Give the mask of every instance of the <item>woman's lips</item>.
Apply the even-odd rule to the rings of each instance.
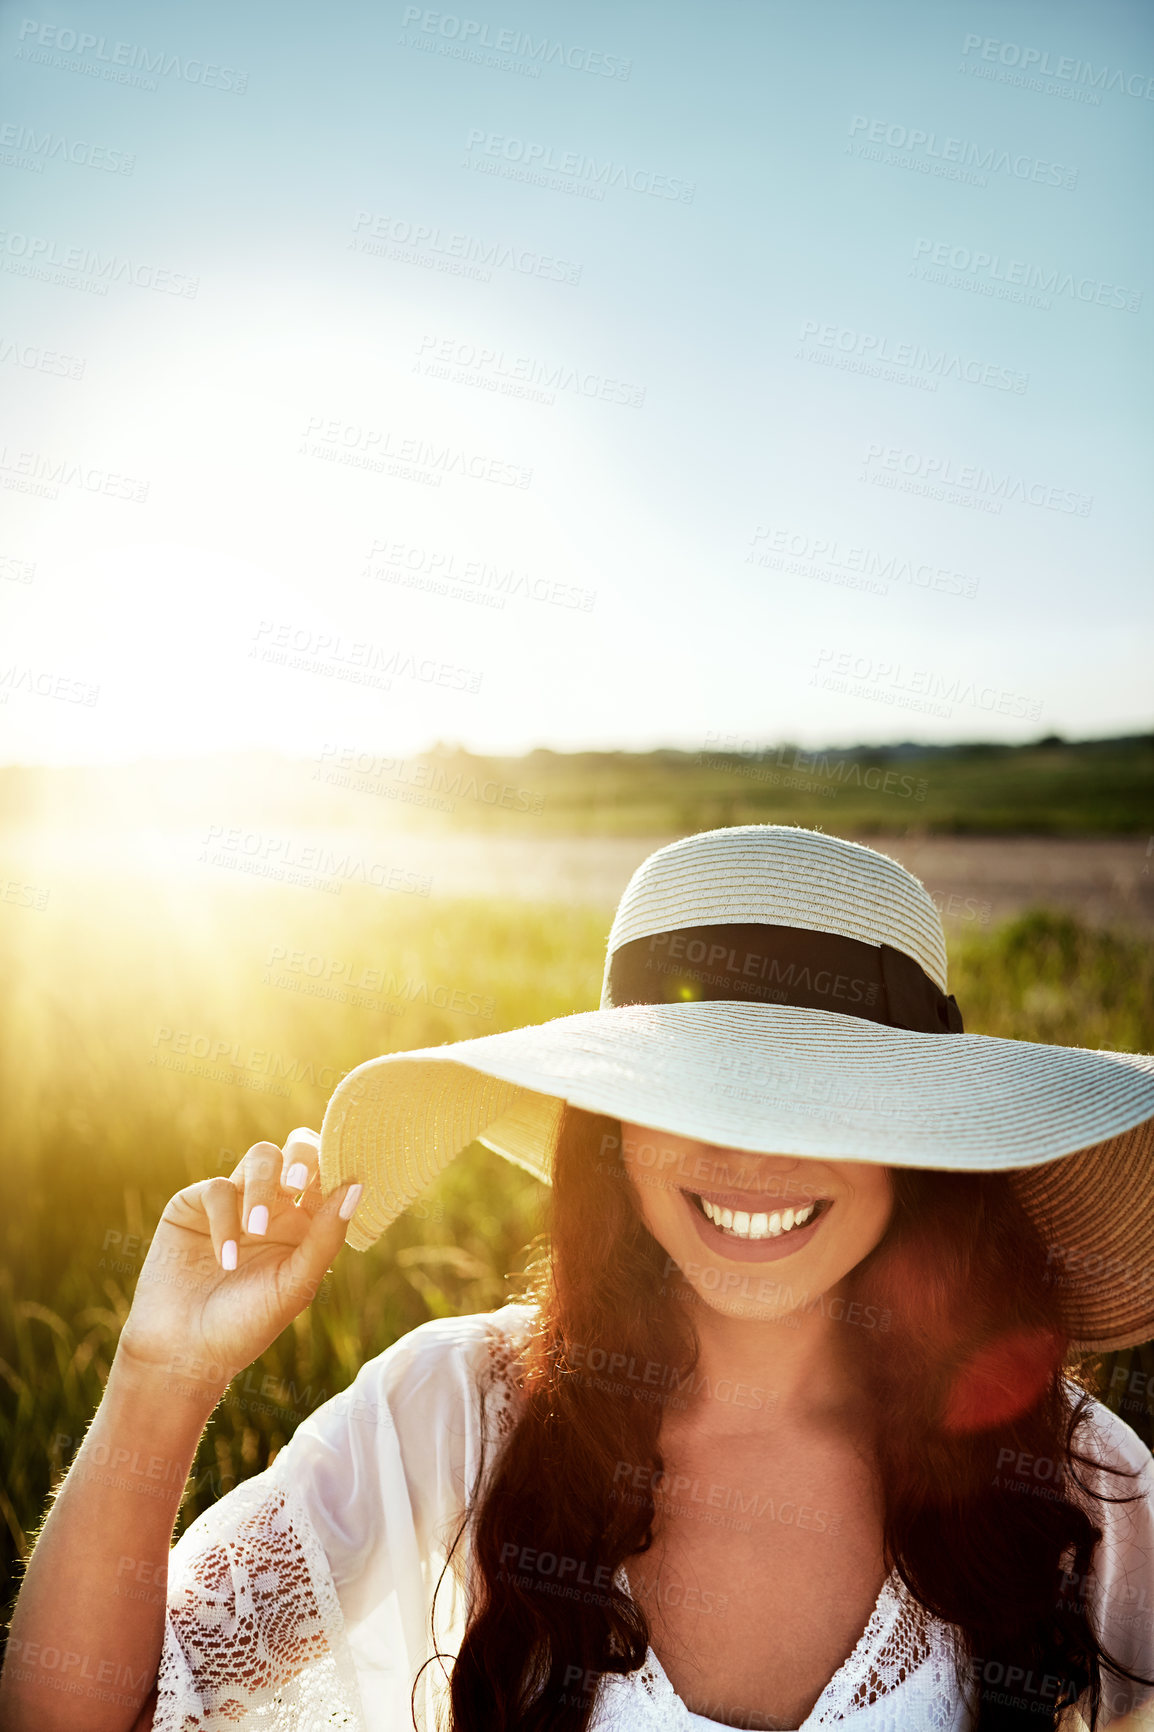
[[[715,1255],[729,1260],[766,1262],[781,1259],[804,1247],[814,1236],[834,1204],[830,1199],[797,1198],[789,1206],[796,1210],[805,1208],[815,1201],[823,1204],[810,1221],[803,1226],[760,1238],[744,1238],[724,1230],[716,1225],[702,1212],[694,1198],[699,1195],[723,1208],[739,1209],[746,1213],[784,1213],[780,1201],[770,1196],[736,1192],[722,1193],[709,1192],[695,1193],[682,1190],[681,1195],[700,1239]]]
[[[707,1188],[693,1190],[678,1186],[691,1197],[698,1196],[721,1207],[748,1212],[783,1213],[787,1207],[796,1211],[803,1210],[821,1199],[821,1194],[789,1187],[781,1187],[759,1191],[726,1190]]]

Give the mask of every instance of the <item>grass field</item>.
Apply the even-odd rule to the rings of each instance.
[[[0,1080],[5,1110],[0,1218],[0,1447],[5,1465],[2,1516],[8,1570],[23,1551],[96,1406],[155,1219],[173,1190],[210,1172],[229,1171],[249,1143],[319,1121],[339,1074],[375,1053],[455,1040],[595,1006],[610,908],[493,901],[444,902],[347,886],[340,896],[231,880],[205,889],[147,877],[93,876],[76,867],[70,880],[54,879],[51,908],[0,907],[8,960]],[[361,1363],[426,1318],[498,1305],[540,1220],[540,1187],[478,1145],[366,1255],[343,1251],[318,1300],[230,1390],[205,1433],[182,1508],[182,1525],[238,1480],[262,1468],[307,1413],[350,1380]],[[1154,1050],[1154,962],[1134,935],[1085,928],[1069,916],[1039,911],[953,943],[952,983],[971,1031],[1115,1049]],[[1119,1366],[1154,1373],[1154,1348],[1102,1361],[1103,1388],[1137,1430],[1154,1435],[1145,1402],[1108,1383]]]
[[[749,821],[798,824],[846,834],[1149,835],[1154,826],[1154,735],[1078,742],[833,747],[808,751],[789,744],[762,747],[719,733],[694,750],[552,752],[542,749],[514,757],[484,757],[446,746],[407,759],[331,746],[302,762],[268,753],[184,762],[81,768],[0,767],[0,826],[44,821],[97,826],[124,812],[170,828],[230,826],[297,832],[330,829],[443,834],[466,831],[525,836],[667,836]]]

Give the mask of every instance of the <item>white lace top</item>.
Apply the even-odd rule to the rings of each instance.
[[[173,1549],[154,1732],[321,1732],[405,1732],[414,1682],[418,1726],[433,1729],[448,1669],[429,1659],[433,1593],[476,1478],[481,1443],[480,1390],[485,1387],[486,1465],[512,1426],[516,1396],[508,1370],[532,1312],[509,1305],[493,1313],[426,1323],[365,1364],[351,1386],[307,1416],[269,1469],[231,1490],[186,1530]],[[830,1680],[799,1732],[849,1723],[845,1732],[961,1732],[972,1724],[956,1686],[950,1628],[924,1614],[891,1575],[852,1654]],[[1103,1490],[1143,1492],[1140,1503],[1093,1506],[1106,1535],[1095,1554],[1092,1590],[1097,1626],[1109,1649],[1131,1667],[1154,1677],[1154,1476],[1150,1455],[1132,1430],[1100,1404],[1094,1404],[1092,1437],[1077,1441],[1141,1471],[1138,1482],[1101,1479]],[[594,1732],[688,1732],[717,1724],[688,1712],[651,1649],[642,1668],[626,1676],[606,1675],[597,1687]],[[464,1627],[464,1559],[461,1546],[436,1598],[438,1645],[455,1655]],[[1103,1674],[1103,1726],[1147,1697]]]

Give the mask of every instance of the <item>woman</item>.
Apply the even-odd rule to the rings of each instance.
[[[627,887],[610,935],[601,1010],[529,1029],[371,1061],[342,1081],[320,1134],[252,1148],[229,1180],[205,1180],[172,1198],[158,1227],[99,1411],[37,1543],[18,1605],[0,1695],[5,1727],[365,1729],[423,1724],[478,1728],[814,1728],[847,1721],[850,1732],[1062,1726],[1115,1724],[1154,1693],[1154,1482],[1150,1455],[1129,1427],[1061,1376],[1066,1355],[1154,1336],[1154,1060],[969,1036],[946,986],[945,943],[931,897],[902,867],[873,850],[800,828],[752,826],[696,835],[650,856]],[[361,1250],[475,1137],[554,1183],[551,1240],[524,1305],[423,1326],[365,1365],[351,1387],[309,1416],[268,1470],[224,1496],[168,1550],[181,1487],[205,1421],[228,1382],[300,1312],[344,1239]]]

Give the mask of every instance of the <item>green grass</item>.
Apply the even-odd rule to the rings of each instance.
[[[724,738],[700,752],[531,754],[520,760],[500,760],[502,776],[540,789],[546,798],[542,820],[564,833],[670,834],[752,822],[792,823],[852,834],[1148,834],[1154,826],[1154,739],[1024,746],[962,745],[946,749],[845,747],[810,752],[783,745],[759,753],[726,751]]]
[[[97,1404],[152,1227],[169,1195],[194,1179],[231,1168],[249,1143],[319,1121],[337,1075],[375,1053],[455,1040],[595,1006],[611,909],[489,901],[444,903],[354,890],[335,896],[243,882],[184,891],[147,879],[94,878],[79,870],[54,884],[51,912],[1,907],[7,959],[0,1093],[5,1104],[0,1225],[0,1448],[5,1464],[0,1523],[6,1544],[6,1587]],[[541,1220],[541,1187],[477,1145],[368,1254],[342,1253],[319,1298],[231,1388],[204,1435],[181,1511],[182,1526],[238,1480],[263,1468],[305,1415],[352,1379],[360,1364],[430,1316],[462,1314],[499,1305]],[[953,985],[971,1031],[1119,1049],[1154,1049],[1154,963],[1138,938],[1084,928],[1067,916],[1037,911],[993,932],[975,932],[953,946]],[[218,1078],[165,1062],[184,1037],[223,1044]],[[396,979],[355,1003],[347,978],[354,969],[390,970]],[[1154,1373],[1152,1348],[1107,1357],[1098,1368],[1106,1383],[1119,1366]],[[1151,1416],[1123,1385],[1110,1392],[1128,1420],[1150,1438]],[[303,992],[316,969],[336,971],[328,997]],[[256,1052],[274,1055],[280,1079],[243,1067]],[[275,952],[301,952],[296,969]]]

